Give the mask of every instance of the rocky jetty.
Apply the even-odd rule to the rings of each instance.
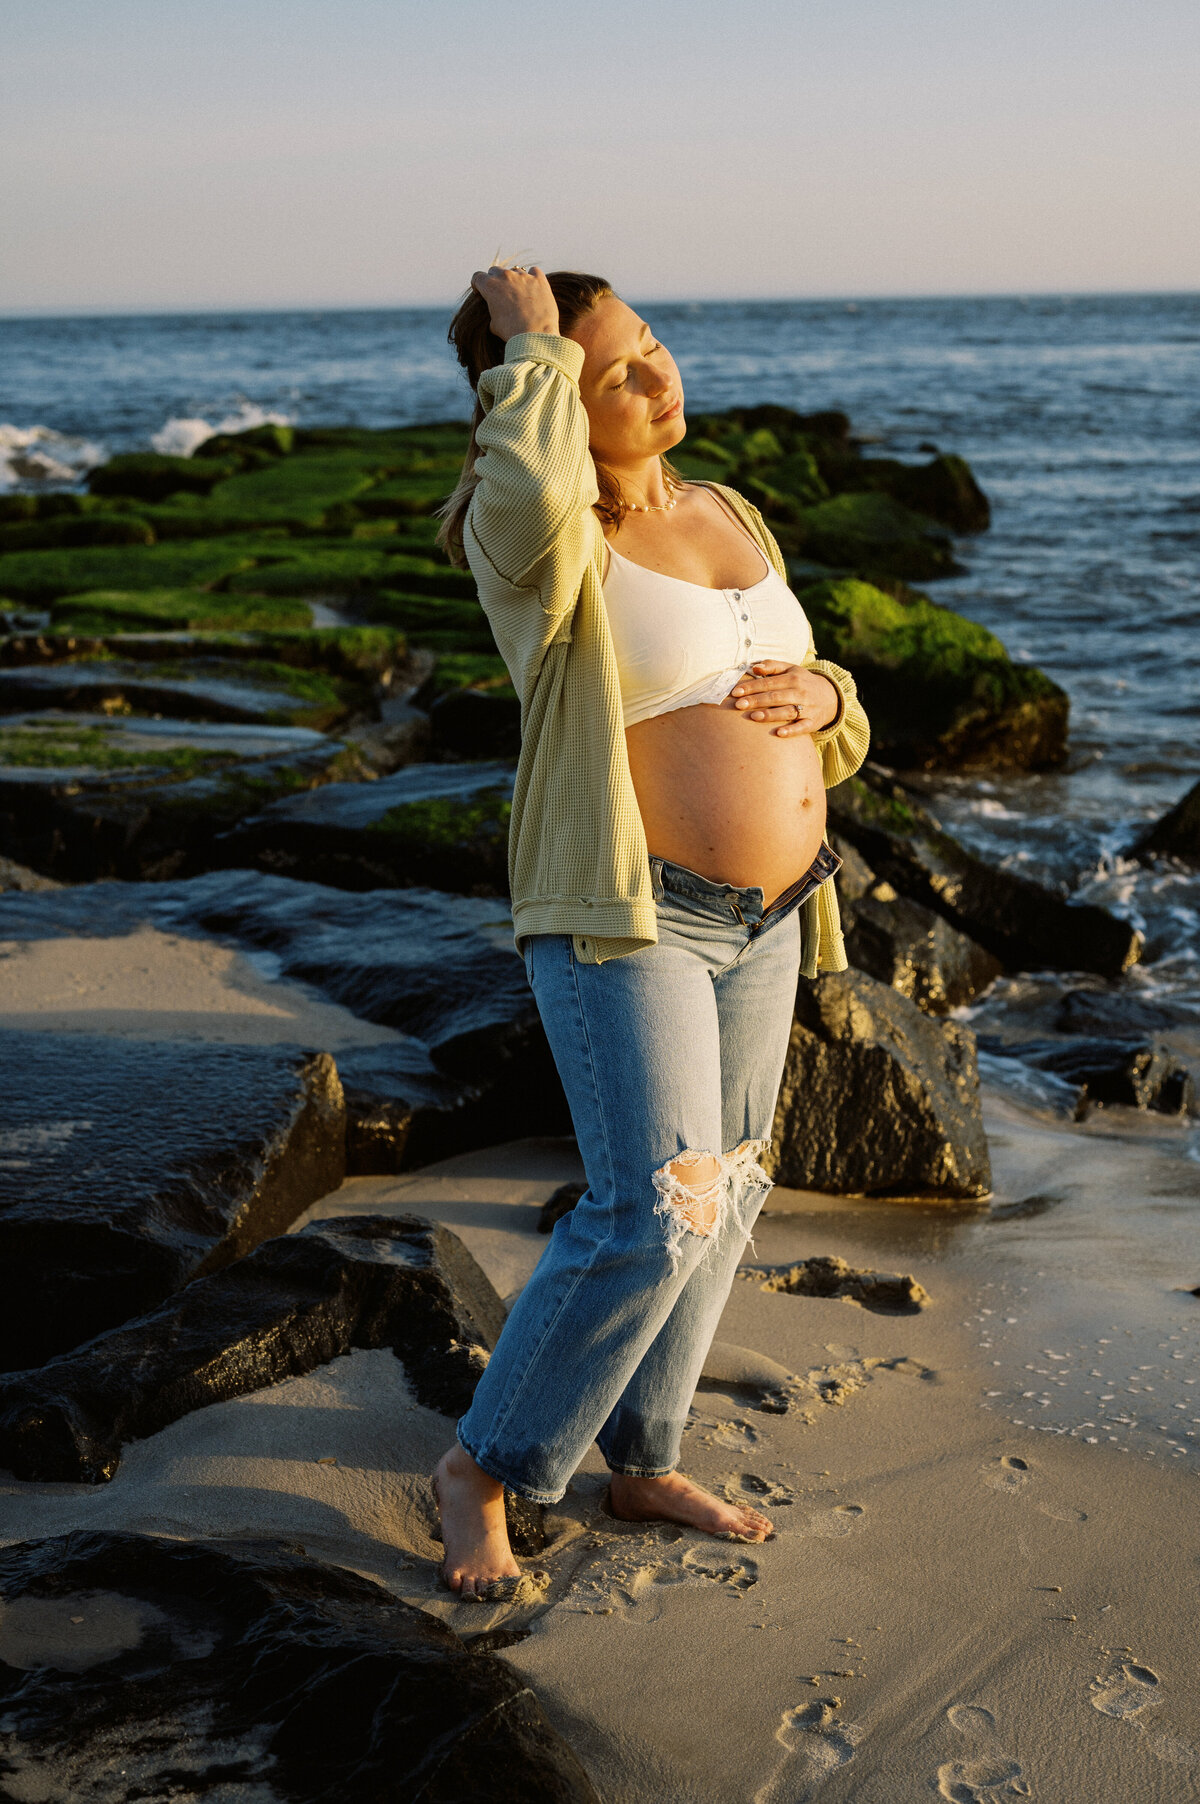
[[[6,1602],[0,1632],[0,1690],[8,1796],[50,1799],[203,1795],[280,1800],[280,1804],[317,1804],[334,1796],[348,1804],[373,1804],[384,1797],[504,1804],[598,1804],[597,1795],[575,1755],[550,1725],[528,1685],[489,1652],[470,1650],[453,1630],[368,1579],[273,1541],[183,1541],[143,1534],[80,1532],[7,1547],[0,1555],[0,1586]],[[136,1775],[134,1794],[120,1774]]]

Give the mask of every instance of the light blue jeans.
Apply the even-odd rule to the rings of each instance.
[[[771,1181],[757,1162],[769,1139],[790,1034],[800,957],[799,905],[841,862],[824,846],[806,876],[765,911],[762,890],[719,884],[657,858],[651,860],[659,927],[658,944],[595,966],[576,961],[570,935],[532,935],[525,943],[526,968],[569,1104],[589,1186],[572,1212],[560,1218],[535,1272],[516,1302],[457,1433],[461,1445],[482,1468],[514,1491],[537,1502],[557,1502],[593,1439],[612,1471],[657,1477],[674,1469],[696,1385],[743,1249]]]

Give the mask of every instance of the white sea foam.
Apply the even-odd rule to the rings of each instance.
[[[235,411],[214,423],[200,417],[172,417],[151,438],[152,447],[160,454],[189,457],[208,439],[220,433],[239,433],[261,425],[291,425],[296,416],[268,410],[248,401],[241,401]]]
[[[89,440],[60,433],[46,426],[21,427],[0,423],[0,492],[70,485],[80,482],[87,471],[104,460],[104,449]]]

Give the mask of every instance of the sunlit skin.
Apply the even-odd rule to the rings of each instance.
[[[626,733],[632,779],[651,851],[715,880],[761,888],[771,901],[809,867],[824,837],[825,801],[819,760],[811,735],[836,717],[839,696],[827,678],[774,661],[753,666],[720,705],[686,707],[632,726]],[[682,383],[674,361],[647,324],[620,298],[603,299],[569,331],[586,355],[580,382],[593,458],[615,476],[627,501],[656,508],[671,497],[660,461],[686,435]],[[688,484],[669,513],[628,513],[608,538],[632,563],[709,588],[750,588],[766,575],[765,558],[720,502],[700,485]],[[434,1486],[442,1523],[445,1581],[464,1597],[486,1596],[492,1582],[520,1574],[506,1534],[502,1486],[455,1444],[438,1465]],[[716,1498],[679,1472],[649,1479],[612,1473],[609,1506],[622,1520],[664,1520],[757,1543],[772,1533],[772,1523],[761,1512]],[[488,303],[493,333],[505,342],[520,332],[560,333],[558,306],[542,271],[494,268],[473,275],[472,284]],[[690,1171],[687,1179],[703,1183],[707,1174]]]

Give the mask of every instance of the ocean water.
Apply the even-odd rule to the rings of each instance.
[[[1133,917],[1147,934],[1147,960],[1131,980],[1135,987],[1165,993],[1200,1021],[1200,878],[1171,870],[1144,871],[1123,856],[1140,824],[1165,810],[1200,776],[1200,295],[645,305],[643,310],[679,360],[691,409],[770,400],[806,410],[840,406],[882,451],[911,458],[934,446],[966,455],[994,504],[992,531],[959,542],[965,575],[932,586],[936,598],[994,629],[1016,657],[1038,663],[1071,695],[1071,760],[1063,772],[1038,777],[937,779],[933,806],[950,827],[992,857]],[[192,451],[207,431],[269,419],[373,425],[466,417],[469,394],[445,341],[447,311],[413,310],[0,321],[0,484],[77,480],[89,464],[122,449]]]

